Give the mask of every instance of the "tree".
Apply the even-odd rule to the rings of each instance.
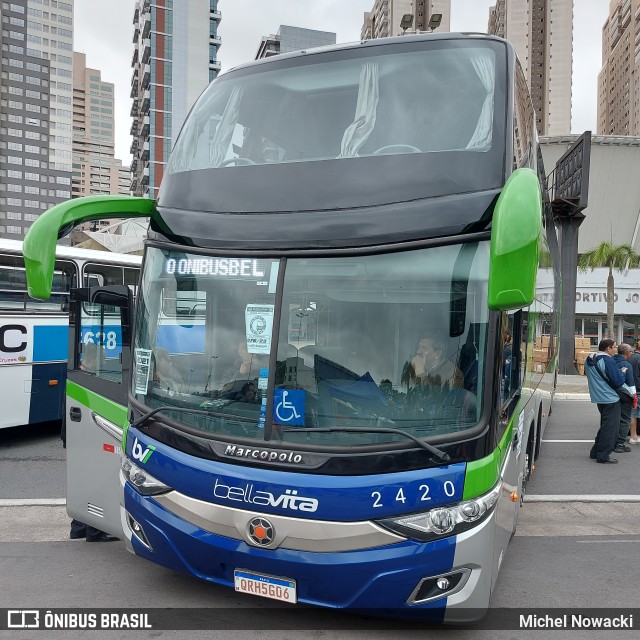
[[[630,244],[614,245],[610,242],[604,241],[596,248],[581,255],[578,261],[578,269],[582,272],[600,267],[605,267],[609,269],[609,274],[607,280],[607,321],[609,333],[609,337],[615,339],[614,332],[614,288],[613,268],[620,272],[628,268],[637,266],[640,259]]]
[[[410,388],[410,384],[416,380],[416,376],[415,369],[413,365],[410,361],[406,361],[403,367],[403,370],[401,374],[401,384],[406,384],[407,390],[407,396],[408,398]]]

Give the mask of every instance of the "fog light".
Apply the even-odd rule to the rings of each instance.
[[[449,589],[450,587],[450,582],[447,578],[443,577],[440,577],[436,582],[437,586],[440,590],[445,591]]]
[[[423,578],[416,587],[408,599],[406,604],[413,605],[418,605],[435,600],[448,597],[460,591],[466,584],[471,574],[471,569],[465,567],[456,570],[449,573],[440,575]]]
[[[127,522],[132,533],[142,544],[150,550],[152,550],[152,548],[141,525],[127,512]]]

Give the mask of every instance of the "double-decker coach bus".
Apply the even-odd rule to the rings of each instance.
[[[67,364],[70,291],[84,282],[106,286],[116,284],[137,285],[140,270],[141,258],[137,256],[62,246],[57,246],[52,283],[52,293],[48,301],[37,300],[28,296],[22,242],[0,238],[0,386],[4,408],[0,415],[0,428],[12,427],[61,420],[63,416]],[[113,327],[103,335],[96,335],[92,329],[91,314],[87,311],[83,325],[82,338],[85,342],[102,342],[107,353],[111,353],[117,329]]]
[[[488,606],[538,450],[554,390],[556,316],[547,299],[536,300],[536,282],[557,279],[558,245],[526,81],[509,42],[484,35],[444,34],[391,38],[277,56],[231,70],[214,81],[195,104],[172,151],[157,202],[140,199],[102,200],[102,214],[151,217],[133,330],[129,330],[131,300],[125,291],[91,287],[75,292],[74,303],[122,309],[122,379],[95,379],[79,369],[80,330],[70,327],[74,350],[67,391],[69,513],[125,540],[129,550],[152,561],[255,596],[448,622],[479,617]],[[53,208],[32,226],[25,243],[30,291],[36,298],[49,296],[52,259],[50,235],[97,216],[94,202],[78,200]],[[533,362],[526,347],[546,332],[547,358]]]

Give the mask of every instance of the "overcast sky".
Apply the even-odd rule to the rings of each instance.
[[[280,24],[337,32],[338,43],[359,40],[364,13],[373,6],[375,0],[219,0],[218,6],[223,16],[219,31],[223,44],[218,54],[223,70],[253,59],[262,36],[276,33]],[[75,32],[74,49],[86,53],[88,67],[101,69],[103,80],[115,83],[116,155],[127,164],[130,160],[130,93],[134,0],[75,0]],[[572,132],[580,133],[587,129],[596,130],[597,75],[601,66],[601,30],[608,13],[609,0],[574,0],[574,62]],[[475,31],[486,32],[489,6],[495,4],[495,0],[452,0],[451,29],[455,31]]]

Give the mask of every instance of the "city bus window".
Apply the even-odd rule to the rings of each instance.
[[[98,285],[102,286],[119,285],[124,283],[123,267],[119,266],[114,266],[98,264],[92,264],[90,263],[85,265],[84,272],[84,286]]]
[[[479,410],[484,363],[477,354],[483,352],[486,335],[486,319],[483,304],[484,294],[476,279],[483,271],[485,250],[477,251],[465,303],[465,325],[457,336],[450,336],[451,279],[461,248],[457,246],[408,253],[347,259],[305,260],[288,260],[285,280],[283,309],[288,315],[282,320],[277,360],[284,374],[276,376],[276,383],[304,399],[304,426],[395,426],[425,435],[468,428],[476,422]],[[325,444],[376,441],[379,436],[349,434],[315,436]],[[283,429],[289,420],[276,408],[275,422]],[[285,439],[297,441],[295,429],[283,430]]]
[[[120,310],[100,304],[92,303],[90,315],[82,309],[78,337],[79,343],[76,349],[77,360],[75,364],[77,369],[89,375],[116,383],[123,384],[122,358],[123,338]]]
[[[76,268],[74,264],[66,261],[56,261],[53,275],[51,296],[49,300],[40,300],[32,298],[28,295],[24,264],[22,256],[0,255],[0,309],[37,311],[42,312],[67,312],[69,307],[69,292],[76,282]]]
[[[138,315],[138,327],[134,356],[134,392],[138,398],[153,406],[168,404],[216,407],[238,417],[224,421],[224,429],[244,431],[243,416],[255,427],[259,418],[268,367],[278,262],[267,260],[212,258],[150,250],[147,259],[148,266],[141,285],[140,302],[143,316]],[[196,424],[208,431],[214,426],[193,417],[182,416],[187,423]],[[144,314],[156,321],[146,323]]]
[[[501,401],[503,405],[507,404],[513,396],[519,392],[521,381],[521,373],[520,364],[523,359],[522,348],[526,349],[526,345],[521,345],[522,335],[522,311],[511,311],[504,314],[502,318],[502,347],[500,372],[501,370]]]
[[[486,153],[493,145],[493,119],[495,107],[496,53],[490,46],[476,45],[451,48],[444,41],[419,52],[370,50],[366,56],[345,60],[315,62],[311,59],[283,70],[270,66],[260,67],[256,72],[222,77],[208,88],[196,104],[179,137],[168,165],[168,174],[192,170],[345,158],[458,150]]]
[[[279,261],[244,258],[214,258],[150,248],[138,301],[133,390],[138,400],[153,408],[161,406],[212,410],[210,416],[181,412],[172,417],[191,427],[223,435],[263,440],[268,393],[272,393],[272,419],[277,437],[288,442],[304,442],[327,446],[352,446],[397,440],[401,435],[367,431],[366,427],[407,429],[419,437],[437,436],[474,428],[482,411],[488,315],[486,300],[488,245],[480,242],[470,252],[465,244],[402,253],[348,258],[290,259],[286,262],[281,306],[275,308]],[[456,301],[456,335],[451,335],[452,276],[460,271],[461,255],[470,258],[465,299]],[[296,433],[296,427],[364,427],[361,433]],[[270,377],[270,359],[275,349],[275,369]]]

